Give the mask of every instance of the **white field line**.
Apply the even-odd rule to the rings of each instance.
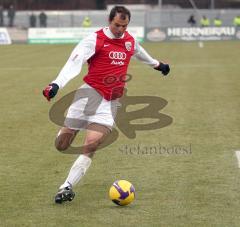
[[[238,164],[238,168],[240,168],[240,151],[235,151],[236,156],[237,158]]]

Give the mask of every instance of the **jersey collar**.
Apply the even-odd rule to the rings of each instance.
[[[119,39],[117,38],[116,38],[110,30],[109,27],[104,27],[103,30],[104,33],[108,38],[113,39]],[[119,38],[120,39],[124,38],[124,34]]]

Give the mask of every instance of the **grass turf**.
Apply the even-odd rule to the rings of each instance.
[[[234,151],[239,149],[240,125],[240,94],[239,90],[240,76],[239,42],[204,42],[204,48],[199,48],[197,43],[169,42],[167,43],[145,43],[144,46],[154,58],[167,60],[171,65],[171,76],[161,77],[158,72],[136,61],[132,61],[128,72],[134,77],[128,84],[128,96],[156,96],[167,100],[168,104],[160,111],[174,118],[171,125],[156,130],[136,131],[136,139],[131,139],[119,131],[119,138],[115,143],[97,152],[93,164],[79,185],[75,188],[76,196],[73,202],[55,206],[53,199],[58,187],[64,180],[76,156],[63,154],[55,150],[53,143],[58,127],[48,119],[48,112],[52,104],[42,98],[41,90],[46,84],[53,80],[67,59],[73,47],[72,45],[22,45],[0,46],[1,109],[0,114],[1,133],[0,131],[0,178],[1,182],[0,199],[0,226],[199,226],[240,226],[239,207],[239,171]],[[136,189],[136,200],[127,207],[117,207],[108,198],[109,186],[117,179],[125,179],[131,181]],[[145,147],[160,146],[170,148],[176,146],[184,147],[192,151],[184,154],[164,153],[151,154],[137,153],[134,149],[138,146]],[[69,83],[59,94],[53,103],[82,84],[81,75]],[[150,119],[140,119],[138,123],[149,123]],[[129,111],[142,107],[137,105],[129,107]],[[125,146],[135,152],[122,152]],[[82,139],[81,134],[75,142],[80,144]]]

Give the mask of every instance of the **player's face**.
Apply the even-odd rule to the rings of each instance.
[[[109,27],[111,31],[116,38],[120,38],[123,35],[127,28],[128,22],[129,24],[129,20],[128,16],[124,19],[125,20],[121,19],[121,14],[117,13],[115,17],[114,17],[112,21],[109,22]]]

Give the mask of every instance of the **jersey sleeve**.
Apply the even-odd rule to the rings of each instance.
[[[153,67],[157,67],[159,65],[159,61],[151,57],[144,48],[140,45],[136,39],[135,40],[134,53],[134,57],[140,61],[144,63]]]
[[[75,47],[66,63],[60,72],[57,77],[52,83],[56,83],[61,88],[63,88],[70,80],[74,78],[81,72],[82,66],[91,56],[95,54],[95,49],[96,45],[97,35],[98,34],[94,33],[85,38]]]

